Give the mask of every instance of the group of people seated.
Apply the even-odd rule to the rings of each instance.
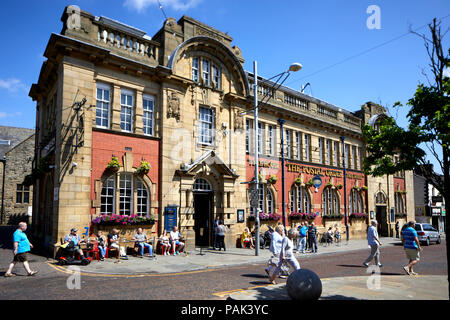
[[[100,229],[92,242],[97,242],[98,251],[100,260],[104,261],[108,249],[117,250],[119,256],[127,260],[128,258],[125,246],[120,246],[120,242],[122,242],[118,229],[114,228],[106,237]],[[179,255],[185,245],[179,232],[176,226],[168,233],[165,229],[158,240],[161,246],[163,255],[170,255],[170,250],[174,256]],[[79,255],[80,259],[84,259],[84,253],[80,246],[81,243],[91,244],[90,239],[86,241],[79,236],[76,228],[72,228],[69,234],[65,236],[62,246],[63,249],[69,249]],[[143,230],[142,228],[138,228],[136,234],[129,240],[126,242],[134,242],[134,247],[138,249],[139,257],[144,257],[145,248],[148,249],[147,257],[153,257],[153,249],[152,244],[148,243],[151,241]]]

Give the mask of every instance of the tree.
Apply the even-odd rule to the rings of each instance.
[[[431,39],[419,34],[423,38],[430,62],[431,81],[427,76],[428,85],[419,84],[413,97],[409,99],[407,104],[410,108],[407,117],[409,124],[407,129],[400,128],[391,117],[387,117],[380,120],[376,129],[366,124],[363,128],[363,135],[366,140],[368,155],[364,163],[364,173],[376,176],[381,176],[387,174],[392,174],[401,170],[411,170],[420,168],[425,177],[441,194],[445,198],[446,220],[445,226],[447,250],[447,264],[449,268],[449,251],[450,247],[449,238],[449,220],[448,215],[450,204],[450,181],[449,177],[450,151],[450,78],[445,75],[445,70],[450,67],[450,49],[443,51],[442,40],[448,30],[442,34],[440,24],[435,18],[432,24],[428,24],[431,34]],[[420,147],[420,145],[426,146],[430,154],[435,157],[443,173],[443,178],[435,173],[427,164],[426,158],[427,152]],[[403,107],[398,101],[393,107]],[[398,157],[398,161],[394,161],[394,156]],[[438,154],[441,149],[442,155]]]

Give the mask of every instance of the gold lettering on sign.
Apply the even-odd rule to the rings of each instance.
[[[258,166],[262,168],[268,168],[277,169],[279,168],[279,164],[275,162],[272,162],[258,161]],[[255,166],[255,161],[253,160],[249,160],[249,166]]]

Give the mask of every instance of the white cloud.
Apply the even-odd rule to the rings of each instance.
[[[17,112],[13,113],[1,112],[0,110],[0,119],[15,117],[17,117],[22,116],[22,112]]]
[[[162,4],[163,9],[170,7],[175,10],[180,11],[184,11],[188,9],[192,8],[198,5],[202,0],[160,0],[161,6]],[[125,0],[124,5],[129,8],[133,9],[139,12],[139,13],[143,12],[146,8],[150,6],[154,6],[159,9],[159,5],[158,0]]]
[[[27,88],[26,86],[21,80],[13,78],[9,78],[11,79],[0,79],[0,89],[5,89],[11,92],[16,92],[20,90],[26,90]]]

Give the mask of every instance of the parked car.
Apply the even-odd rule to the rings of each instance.
[[[422,223],[416,223],[415,225],[415,229],[417,232],[419,241],[424,244],[428,246],[431,242],[436,242],[436,244],[440,244],[441,241],[439,232],[430,224]]]
[[[436,242],[436,244],[440,244],[441,240],[439,232],[430,224],[422,223],[416,223],[415,225],[415,229],[418,235],[418,238],[420,242],[428,246],[431,242]],[[401,232],[407,227],[407,226],[406,222],[402,227]]]

